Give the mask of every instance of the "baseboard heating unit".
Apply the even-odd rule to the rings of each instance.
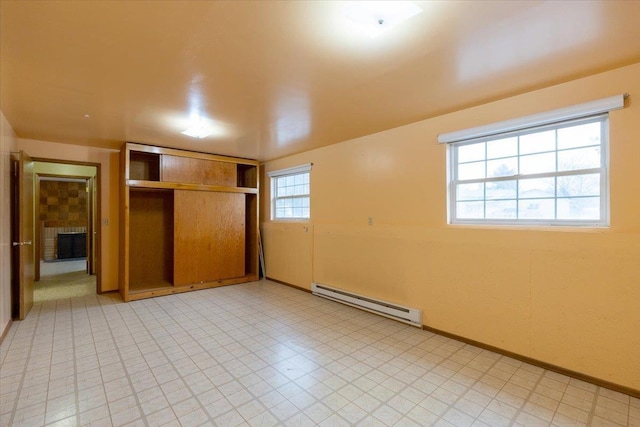
[[[312,294],[322,297],[377,314],[418,327],[422,328],[422,310],[406,307],[364,296],[343,290],[316,283],[312,283]]]

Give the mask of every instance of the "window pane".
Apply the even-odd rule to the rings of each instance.
[[[546,154],[529,155],[520,157],[520,173],[525,174],[531,174],[553,172],[556,170],[556,157],[555,153],[544,153]]]
[[[476,161],[485,159],[485,142],[459,146],[457,149],[457,157],[459,163]]]
[[[509,181],[490,182],[486,184],[486,199],[515,199],[517,196],[517,183],[514,179]]]
[[[558,219],[592,220],[598,220],[600,217],[600,197],[587,197],[585,198],[558,198],[557,202],[558,210]]]
[[[275,219],[304,219],[309,218],[310,206],[310,199],[309,195],[310,187],[310,174],[307,172],[288,175],[274,178],[273,213]]]
[[[589,196],[600,196],[600,174],[586,174],[584,175],[562,176],[557,178],[558,182],[558,197],[564,197]]]
[[[517,137],[512,137],[510,138],[506,138],[490,141],[487,142],[487,158],[491,159],[514,156],[518,155]]]
[[[473,163],[462,164],[458,166],[458,180],[464,180],[485,178],[485,162],[475,162]]]
[[[486,201],[486,219],[515,219],[517,215],[517,205],[515,200],[511,200],[507,201]]]
[[[487,161],[487,177],[491,177],[512,176],[517,174],[518,162],[517,157],[513,157],[509,158],[505,158],[497,160]]]
[[[471,184],[458,184],[456,191],[456,198],[458,201],[467,200],[484,200],[484,183],[473,183]]]
[[[555,178],[537,178],[535,179],[523,179],[519,181],[519,192],[518,197],[521,199],[538,198],[555,197]]]
[[[560,171],[584,169],[597,168],[601,166],[601,153],[600,146],[595,147],[590,147],[586,148],[561,151],[558,152],[558,170]]]
[[[520,155],[526,154],[543,152],[548,151],[552,151],[556,149],[555,144],[555,130],[549,130],[551,131],[538,132],[520,136]]]
[[[456,205],[456,210],[457,218],[464,219],[479,219],[484,218],[484,202],[458,202]]]
[[[587,146],[590,145],[600,145],[601,126],[601,122],[595,122],[582,125],[563,128],[558,130],[558,149],[562,149]]]
[[[608,188],[602,188],[607,178],[605,156],[608,145],[607,135],[602,133],[606,126],[606,116],[600,118],[589,118],[589,123],[566,122],[523,131],[510,133],[508,137],[497,135],[481,142],[453,144],[453,177],[450,188],[455,216],[452,220],[458,219],[478,223],[488,222],[495,223],[511,223],[518,222],[534,224],[540,223],[564,225],[584,221],[591,225],[593,221],[604,226],[607,218],[603,218],[602,203],[608,199]]]
[[[519,218],[530,219],[555,219],[555,200],[551,198],[549,199],[542,199],[520,200],[518,213]]]

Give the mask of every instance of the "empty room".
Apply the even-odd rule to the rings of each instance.
[[[471,1],[258,1],[0,1],[0,426],[640,426],[640,105],[640,1]]]

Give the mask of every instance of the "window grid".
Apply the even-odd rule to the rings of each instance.
[[[296,173],[279,176],[272,178],[272,219],[281,220],[306,220],[310,218],[310,184],[309,180],[310,176],[309,172]]]
[[[604,114],[535,128],[484,137],[451,145],[451,173],[450,222],[455,223],[478,223],[549,225],[608,225],[608,177],[607,122],[608,116]],[[544,192],[539,189],[530,190],[532,194],[523,197],[525,184],[533,184],[535,179],[543,180],[548,178],[552,185]],[[530,161],[529,169],[540,169],[541,155],[548,157],[553,154],[553,171],[550,163],[543,172],[532,173],[524,166]],[[460,157],[460,148],[482,144],[482,150],[475,152],[482,157],[467,154],[465,159]],[[461,184],[481,184],[476,194],[460,195]],[[469,168],[465,174],[473,174],[473,168],[484,173],[479,177],[460,179],[460,166]],[[506,168],[509,174],[501,174],[490,168],[491,163]],[[491,185],[493,190],[502,186],[510,191],[489,193]],[[579,164],[580,156],[587,156],[587,166]],[[508,144],[515,144],[515,150],[508,153]],[[465,214],[460,208],[465,206],[472,209]],[[548,147],[535,147],[542,140]],[[509,159],[516,170],[508,169]],[[489,153],[490,143],[494,148],[494,154]],[[560,133],[567,130],[561,143]],[[572,180],[576,182],[575,189],[571,188]],[[526,151],[522,149],[524,144],[529,144]],[[525,143],[527,135],[533,139]],[[543,141],[552,136],[554,141]],[[545,205],[545,212],[539,207]],[[476,169],[482,163],[482,169]],[[495,153],[502,150],[502,155]],[[598,164],[594,164],[596,156]]]

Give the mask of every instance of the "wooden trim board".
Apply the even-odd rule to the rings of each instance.
[[[545,369],[599,386],[603,387],[635,397],[640,399],[640,390],[638,390],[624,386],[595,377],[555,365],[522,355],[471,339],[454,334],[435,328],[423,325],[422,329],[430,332],[487,350]]]
[[[258,281],[259,280],[257,276],[250,275],[231,279],[226,279],[210,282],[180,286],[169,286],[137,292],[129,292],[126,299],[122,298],[126,302],[154,297],[174,294],[192,291],[245,283]]]
[[[266,276],[266,280],[269,280],[276,283],[283,285],[308,293],[312,293],[313,292],[309,289],[303,288],[299,286],[291,284],[275,279]]]
[[[183,157],[189,157],[193,158],[213,160],[222,162],[226,162],[244,164],[257,166],[261,163],[256,160],[234,157],[223,156],[214,154],[194,151],[155,146],[130,142],[124,143],[129,150],[150,153],[172,155]]]

